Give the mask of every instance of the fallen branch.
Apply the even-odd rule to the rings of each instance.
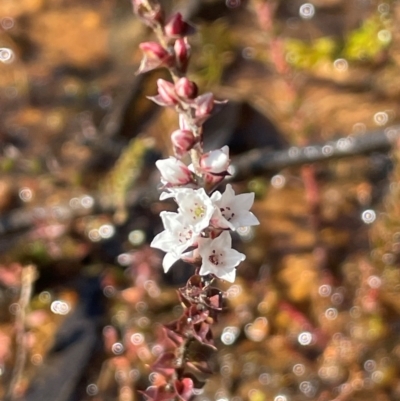
[[[233,173],[230,180],[234,182],[244,180],[257,175],[271,175],[285,168],[336,159],[347,158],[377,152],[385,152],[390,150],[393,143],[400,139],[400,126],[393,126],[384,129],[375,131],[358,136],[349,136],[340,138],[336,140],[321,144],[311,145],[304,147],[291,147],[284,150],[272,151],[268,149],[255,149],[232,158]],[[7,246],[6,235],[30,228],[38,219],[43,220],[60,216],[60,220],[63,221],[84,215],[104,213],[113,213],[115,209],[106,194],[81,195],[82,202],[72,207],[69,203],[45,208],[35,208],[30,210],[18,209],[0,217],[0,237],[4,243],[0,243],[0,250]],[[158,191],[147,186],[141,188],[137,188],[128,195],[127,204],[129,208],[135,207],[145,198],[150,202],[158,199],[159,195]],[[89,208],[85,203],[85,199],[91,203]]]
[[[394,142],[400,138],[400,126],[393,126],[385,129],[372,132],[357,136],[349,136],[340,138],[323,144],[311,145],[304,147],[291,147],[288,149],[277,151],[271,151],[263,149],[255,149],[236,157],[233,161],[234,171],[232,178],[233,181],[239,181],[255,175],[261,175],[276,172],[284,168],[294,166],[298,166],[311,163],[322,162],[329,160],[358,156],[378,151],[388,151]]]

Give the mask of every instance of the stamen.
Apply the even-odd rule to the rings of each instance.
[[[209,257],[209,261],[213,264],[215,265],[219,265],[219,257],[216,255],[210,255]]]

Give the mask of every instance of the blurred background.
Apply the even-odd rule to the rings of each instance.
[[[200,401],[347,401],[388,401],[400,399],[400,277],[399,273],[400,231],[399,101],[400,97],[400,1],[385,0],[201,0],[163,1],[167,11],[178,10],[198,26],[198,33],[190,38],[193,52],[188,77],[198,83],[201,92],[213,91],[218,99],[229,99],[229,103],[205,124],[206,150],[229,144],[236,173],[232,178],[236,192],[256,192],[254,211],[262,225],[235,234],[236,248],[248,255],[234,284],[219,283],[227,295],[227,307],[213,331],[219,352],[209,356],[213,374],[195,398]],[[158,212],[174,206],[158,201],[159,176],[153,162],[171,153],[169,134],[178,127],[175,111],[158,107],[144,97],[156,94],[156,79],[168,77],[162,70],[135,76],[141,57],[137,44],[154,39],[151,32],[133,15],[129,0],[1,0],[0,11],[0,398],[8,401],[140,400],[138,393],[156,379],[148,367],[161,351],[156,335],[159,325],[178,318],[182,311],[176,293],[192,273],[190,265],[178,264],[166,275],[161,271],[162,254],[147,245],[162,228]]]

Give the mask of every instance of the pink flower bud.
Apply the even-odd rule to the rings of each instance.
[[[194,100],[196,111],[195,109],[195,114],[197,122],[199,123],[203,123],[210,115],[213,109],[214,105],[214,98],[213,94],[210,92],[199,96]]]
[[[147,97],[156,103],[161,106],[175,106],[178,102],[178,97],[175,91],[175,87],[173,83],[167,81],[162,79],[157,80],[158,91],[158,95],[151,97]]]
[[[174,59],[172,55],[163,47],[159,43],[155,42],[144,42],[139,45],[144,54],[141,64],[137,73],[142,73],[161,67],[171,67],[174,63]]]
[[[195,32],[195,28],[191,25],[183,20],[182,16],[179,12],[173,15],[172,15],[164,27],[166,35],[171,38],[178,38],[192,34]]]
[[[220,175],[226,173],[229,167],[230,160],[229,157],[229,146],[225,146],[218,150],[214,150],[207,153],[202,156],[200,160],[200,166],[203,171],[211,174]]]
[[[181,38],[176,40],[174,45],[174,49],[176,60],[176,66],[182,73],[186,72],[188,64],[190,57],[190,51],[191,47],[188,43],[186,38]]]
[[[228,100],[219,101],[215,100],[213,94],[209,92],[195,98],[191,106],[195,109],[195,121],[197,125],[203,124],[210,116],[214,109],[215,104],[220,105],[225,104]]]
[[[181,97],[181,98],[192,99],[196,97],[198,90],[197,85],[193,82],[189,80],[185,77],[181,77],[177,82],[176,81],[175,88],[177,95]]]
[[[173,104],[177,104],[178,103],[178,99],[175,90],[174,84],[172,84],[172,83],[162,79],[158,79],[157,81],[158,91],[159,95],[163,98],[165,102]]]
[[[174,157],[170,157],[166,159],[156,161],[156,166],[160,172],[162,178],[161,180],[163,184],[175,186],[176,185],[183,185],[187,184],[192,181],[192,173],[186,165]]]
[[[184,154],[192,148],[196,142],[196,138],[194,136],[193,132],[189,130],[175,130],[171,135],[171,140],[174,147],[175,153],[180,156]]]
[[[165,26],[165,34],[170,37],[174,37],[179,36],[177,37],[184,36],[184,34],[185,22],[183,21],[182,16],[180,13],[175,13],[177,14],[172,15]]]
[[[147,55],[152,58],[155,58],[160,60],[164,60],[169,54],[166,49],[156,42],[144,42],[139,44],[139,48]]]
[[[213,94],[211,92],[201,95],[196,98],[195,102],[197,106],[196,112],[196,116],[200,116],[209,115],[211,112],[214,106],[214,98]]]
[[[214,175],[209,173],[205,173],[203,176],[204,182],[206,186],[206,189],[207,191],[213,188],[221,182],[225,177],[224,175]]]

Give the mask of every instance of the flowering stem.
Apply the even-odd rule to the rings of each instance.
[[[215,187],[227,175],[230,164],[228,146],[203,154],[203,125],[213,111],[216,102],[212,93],[197,95],[197,85],[185,77],[190,54],[190,46],[187,41],[187,36],[194,32],[194,27],[182,19],[181,13],[174,14],[165,24],[159,4],[149,0],[132,0],[135,12],[154,30],[159,42],[146,42],[139,45],[145,54],[138,72],[145,72],[158,67],[166,67],[171,74],[172,82],[159,79],[157,83],[158,95],[149,98],[162,107],[174,107],[179,117],[179,129],[170,134],[176,157],[157,161],[156,165],[160,172],[165,191],[161,195],[160,199],[174,198],[178,206],[177,212],[162,211],[160,215],[165,229],[153,239],[151,246],[164,251],[163,268],[166,273],[177,260],[182,259],[196,266],[196,273],[178,293],[184,309],[179,319],[165,326],[163,331],[164,351],[153,365],[153,369],[164,376],[165,383],[155,386],[151,386],[143,393],[149,400],[166,401],[173,398],[185,401],[192,397],[195,385],[191,371],[202,374],[211,372],[206,354],[193,362],[189,360],[189,345],[195,342],[210,349],[214,349],[211,327],[222,308],[222,295],[219,289],[210,286],[216,277],[233,283],[237,267],[246,256],[232,248],[232,239],[229,231],[244,226],[258,225],[258,221],[249,210],[254,200],[254,194],[236,195],[229,183],[224,193],[216,191],[210,196],[208,189]],[[188,166],[183,162],[188,155],[193,163]]]

